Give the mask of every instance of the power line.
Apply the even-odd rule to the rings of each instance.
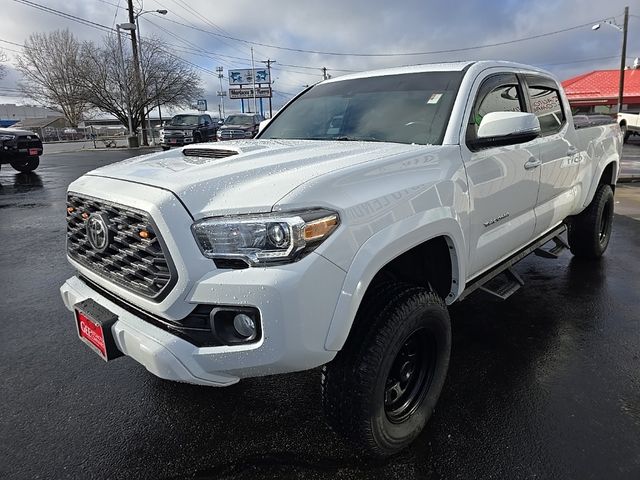
[[[27,0],[13,0],[14,2],[23,4],[42,11],[53,14],[60,17],[72,20],[77,22],[103,31],[112,32],[115,30],[107,26],[90,21],[74,15],[70,14]]]
[[[232,36],[214,32],[191,25],[191,26],[175,20],[167,18],[163,18],[164,21],[170,22],[187,28],[191,28],[213,36],[226,38],[252,45],[256,45],[276,49],[302,53],[306,53],[335,56],[372,57],[420,56],[457,52],[481,49],[513,44],[534,39],[545,37],[574,30],[588,26],[592,26],[597,20],[554,31],[511,40],[467,47],[418,52],[372,53],[350,52],[336,52],[313,50],[302,49],[282,46],[252,41]]]

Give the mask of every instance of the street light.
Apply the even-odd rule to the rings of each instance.
[[[621,32],[623,36],[620,69],[619,89],[617,109],[617,113],[620,113],[622,110],[624,90],[624,81],[626,61],[626,53],[627,35],[629,11],[629,7],[626,5],[624,12],[624,19],[623,26],[618,25],[615,21],[615,19],[610,19],[593,25],[591,30],[596,31],[600,29],[601,25],[607,25],[612,27]]]
[[[165,15],[169,12],[165,9],[159,9],[157,10],[150,10],[142,11],[134,15],[138,40],[139,55],[139,59],[135,60],[139,62],[142,79],[145,87],[144,90],[145,96],[147,92],[146,83],[144,67],[142,61],[142,42],[140,33],[139,22],[139,17],[145,14],[150,13],[155,13]],[[148,129],[150,130],[153,142],[155,143],[155,140],[151,123],[150,117],[145,115],[143,108],[143,126],[144,124],[144,117],[146,116]],[[143,92],[143,88],[140,88],[140,92]]]
[[[132,121],[131,102],[129,87],[126,91],[128,126],[129,131],[128,144],[129,147],[137,147],[137,135],[134,137]],[[122,74],[125,75],[125,65],[121,39],[120,30],[134,31],[136,27],[133,23],[123,23],[121,24],[116,24],[118,42]],[[123,84],[129,85],[125,77],[123,80]]]

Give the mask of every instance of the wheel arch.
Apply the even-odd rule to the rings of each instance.
[[[330,326],[325,344],[327,350],[337,351],[342,348],[351,330],[362,301],[367,291],[380,276],[390,274],[395,278],[405,282],[431,287],[450,305],[464,289],[465,272],[464,237],[458,221],[453,218],[444,218],[408,231],[402,235],[398,235],[398,229],[403,228],[395,224],[371,237],[358,251],[347,273]],[[444,279],[430,277],[437,268],[446,264]],[[415,259],[424,259],[425,252],[429,260],[437,258],[435,270],[428,260],[419,264],[413,264]],[[410,268],[404,271],[405,275],[397,278],[398,272],[402,272],[408,264]]]

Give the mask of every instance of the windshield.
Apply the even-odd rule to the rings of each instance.
[[[326,83],[315,86],[293,102],[272,121],[259,137],[265,139],[359,140],[417,144],[441,144],[453,105],[464,71],[447,72],[431,72],[374,77]]]
[[[199,116],[195,115],[176,115],[170,120],[170,125],[174,126],[191,125],[197,125]]]
[[[251,116],[235,115],[231,115],[224,121],[225,125],[251,125],[253,124],[253,120]]]

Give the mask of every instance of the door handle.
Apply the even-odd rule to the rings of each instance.
[[[539,159],[534,157],[532,157],[524,164],[524,168],[527,170],[533,169],[539,167],[542,163],[543,162]]]
[[[579,153],[579,151],[576,147],[572,146],[568,148],[567,155],[569,156],[573,156]]]

